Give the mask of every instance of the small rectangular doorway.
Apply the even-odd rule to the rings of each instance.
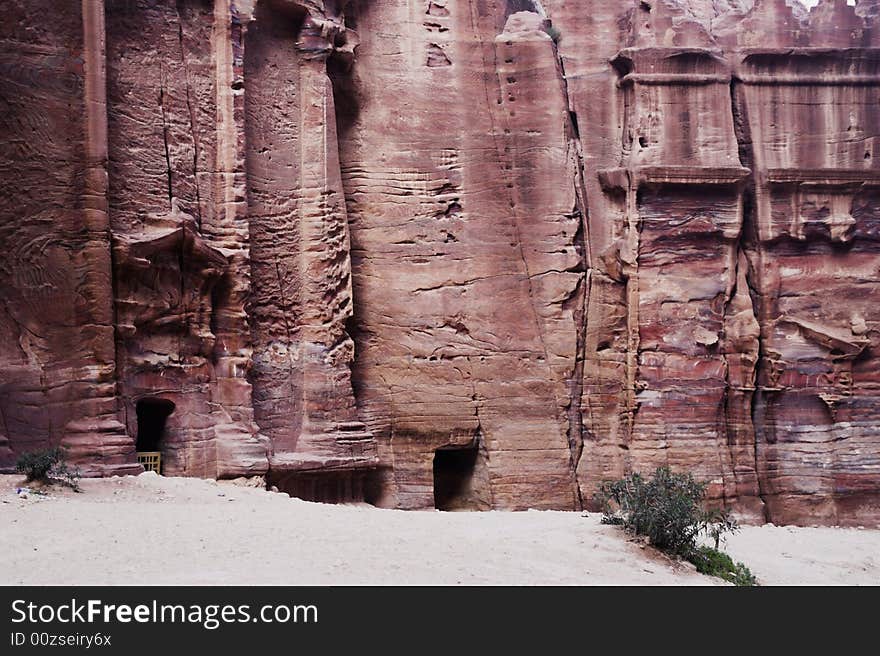
[[[137,460],[143,466],[145,471],[152,471],[162,474],[162,459],[161,454],[167,419],[175,411],[175,404],[169,400],[158,398],[145,398],[138,401],[136,406],[137,422],[137,435],[136,442]]]
[[[433,464],[434,504],[436,509],[446,511],[475,510],[488,510],[491,506],[489,495],[489,481],[485,454],[479,447],[479,443],[463,447],[446,447],[435,450]]]

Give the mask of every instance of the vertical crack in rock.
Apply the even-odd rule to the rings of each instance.
[[[767,356],[764,345],[763,332],[759,330],[757,357],[754,367],[753,377],[755,381],[751,401],[749,417],[754,435],[753,458],[753,465],[756,479],[757,495],[763,505],[763,512],[766,522],[773,522],[770,507],[766,502],[765,495],[765,480],[761,472],[759,457],[759,449],[765,438],[763,430],[763,418],[759,418],[759,411],[763,412],[764,403],[760,382],[764,376],[764,363]],[[752,272],[748,271],[745,277],[749,290],[749,294],[753,301],[759,297],[759,291],[752,281]],[[746,264],[749,264],[748,254]]]
[[[169,141],[169,131],[165,105],[165,74],[161,61],[159,65],[160,73],[160,84],[158,101],[161,113],[162,129],[162,134],[164,150],[164,155],[166,167],[166,176],[168,207],[171,209],[173,198],[172,168]]]
[[[576,203],[572,211],[572,217],[578,221],[573,243],[580,259],[575,269],[583,274],[570,298],[565,303],[575,303],[572,312],[576,334],[576,354],[572,377],[570,381],[568,439],[571,452],[571,471],[577,493],[578,509],[582,509],[584,505],[577,473],[583,451],[583,424],[582,403],[586,349],[587,318],[586,313],[592,269],[589,247],[590,241],[589,233],[587,193],[584,181],[585,176],[583,151],[580,140],[580,129],[570,93],[563,60],[554,42],[558,73],[562,86],[565,104],[568,109],[569,149],[574,152],[575,165],[572,183],[575,189]]]
[[[193,148],[192,165],[192,174],[195,196],[195,214],[198,229],[201,230],[202,224],[202,204],[200,194],[200,185],[198,166],[200,153],[199,134],[197,127],[196,117],[191,96],[191,82],[186,50],[184,44],[184,28],[181,13],[182,0],[176,0],[175,9],[177,18],[179,51],[181,68],[183,72],[186,103],[190,127],[189,132]]]
[[[735,479],[739,478],[737,464],[749,460],[754,481],[743,482],[737,481],[737,496],[757,496],[757,504],[750,504],[746,511],[754,521],[772,521],[763,493],[763,478],[760,474],[758,458],[759,440],[759,425],[756,421],[756,410],[762,402],[759,383],[764,355],[763,335],[754,305],[759,292],[752,282],[750,262],[757,236],[754,213],[755,209],[754,156],[747,112],[736,77],[732,76],[729,88],[731,110],[734,121],[734,132],[738,144],[740,164],[752,171],[743,191],[743,223],[736,247],[736,265],[733,291],[725,307],[725,337],[733,348],[733,353],[726,354],[728,382],[728,407],[725,413],[725,426],[731,451],[736,451],[744,445],[745,438],[739,429],[739,422],[747,420],[748,425],[741,427],[749,432],[750,459],[740,453],[732,453]],[[732,355],[739,358],[740,372],[738,381],[731,379],[729,359]],[[731,388],[739,386],[742,394],[731,393]],[[733,307],[736,298],[742,299],[739,307]]]
[[[177,342],[176,351],[169,355],[169,361],[179,365],[183,364],[184,344],[185,335],[189,335],[192,327],[188,304],[188,296],[186,292],[186,270],[188,265],[185,254],[186,240],[181,238],[177,245],[177,268],[179,272],[178,285],[178,295],[180,307],[180,315],[182,330],[177,332],[176,337]],[[172,213],[177,214],[178,210],[176,198],[172,198]],[[181,214],[180,219],[180,229],[185,230],[184,219]]]

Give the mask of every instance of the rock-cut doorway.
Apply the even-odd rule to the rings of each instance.
[[[136,406],[137,422],[137,428],[136,447],[138,462],[143,465],[145,470],[161,473],[162,469],[161,458],[166,429],[167,418],[175,411],[175,404],[167,399],[155,398],[146,398],[138,401]]]
[[[491,507],[489,478],[485,451],[481,448],[478,440],[467,446],[445,447],[436,450],[433,459],[433,471],[434,505],[436,509],[449,511],[460,510],[487,510]]]

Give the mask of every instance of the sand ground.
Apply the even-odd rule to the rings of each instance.
[[[52,488],[47,495],[18,496],[14,489],[21,477],[0,475],[0,584],[291,584],[562,584],[715,585],[723,582],[697,574],[689,564],[676,563],[629,539],[616,527],[601,525],[598,514],[546,511],[466,513],[410,512],[308,503],[279,494],[229,483],[147,475],[82,481],[83,493]],[[880,530],[774,527],[747,527],[729,540],[728,552],[745,562],[763,584],[880,584]]]

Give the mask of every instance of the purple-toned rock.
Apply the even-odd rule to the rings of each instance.
[[[880,373],[880,2],[823,0],[811,10],[789,0],[459,0],[340,0],[89,0],[61,5],[44,0],[9,0],[0,40],[0,177],[5,204],[0,213],[0,465],[10,469],[19,453],[60,444],[88,475],[136,472],[138,452],[159,452],[167,474],[225,478],[258,477],[295,496],[326,501],[362,500],[397,508],[487,509],[582,508],[603,480],[665,464],[708,482],[710,498],[755,522],[864,525],[880,522]]]

